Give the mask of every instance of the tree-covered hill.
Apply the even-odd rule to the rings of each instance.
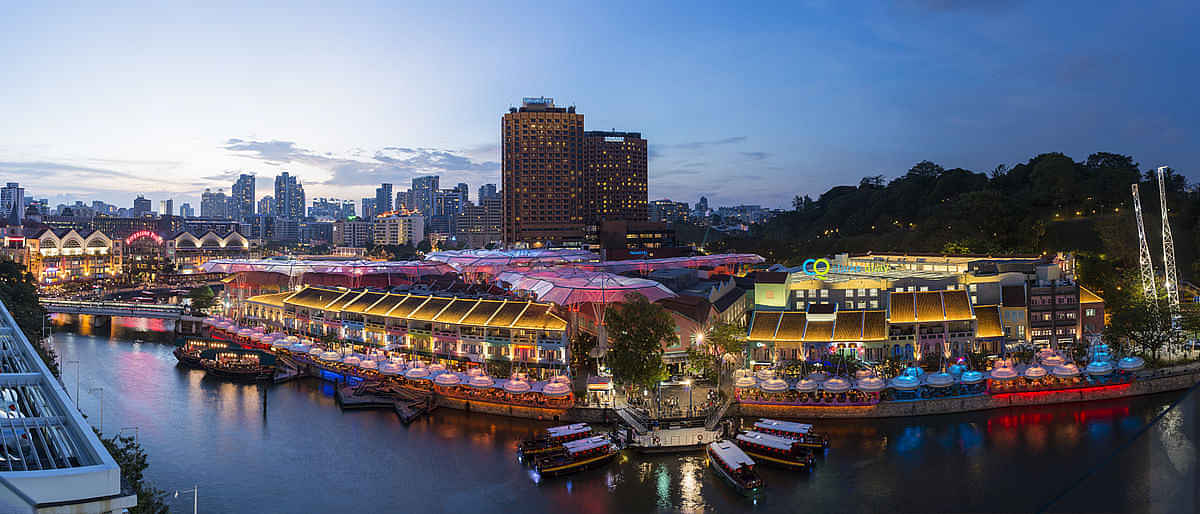
[[[1153,254],[1161,260],[1158,186],[1153,169],[1142,170],[1131,156],[1096,152],[1080,163],[1061,153],[1046,153],[1009,168],[1002,165],[984,174],[959,168],[947,169],[928,161],[918,163],[901,176],[886,182],[883,176],[864,177],[856,186],[836,186],[818,197],[796,196],[792,209],[753,227],[748,237],[724,239],[713,244],[710,251],[748,251],[760,253],[772,261],[795,265],[807,258],[843,252],[969,253],[998,255],[1031,254],[1058,251],[1074,252],[1080,257],[1084,280],[1102,289],[1136,265],[1137,244],[1130,189],[1131,183],[1140,182],[1144,218]],[[1200,213],[1200,192],[1188,186],[1184,177],[1170,170],[1166,182],[1180,275],[1185,278],[1200,275],[1195,249],[1200,246],[1197,218]]]

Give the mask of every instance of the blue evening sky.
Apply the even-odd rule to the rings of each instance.
[[[437,173],[449,184],[498,182],[500,116],[524,96],[548,95],[585,113],[587,129],[639,130],[651,142],[650,195],[692,203],[705,194],[715,206],[747,202],[783,208],[795,194],[813,194],[878,173],[895,178],[921,159],[980,171],[1021,162],[1041,152],[1061,151],[1080,161],[1095,150],[1131,154],[1145,167],[1170,164],[1194,181],[1200,178],[1200,101],[1195,93],[1200,62],[1195,27],[1200,2],[1065,2],[902,0],[891,2],[589,2],[585,3],[435,2],[426,7],[338,2],[207,6],[6,4],[0,17],[0,181],[20,181],[31,194],[58,202],[100,199],[128,206],[136,193],[194,203],[203,187],[229,187],[236,172],[256,172],[262,197],[273,175],[285,169],[303,177],[309,195],[360,199],[385,180],[405,189],[413,175]]]

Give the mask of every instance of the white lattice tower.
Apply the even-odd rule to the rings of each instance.
[[[1134,183],[1132,186],[1133,205],[1138,229],[1139,247],[1139,263],[1140,273],[1144,296],[1150,301],[1156,301],[1157,295],[1153,266],[1148,245],[1143,221],[1138,184]]]
[[[1180,309],[1179,287],[1176,268],[1174,244],[1169,222],[1165,193],[1164,171],[1168,168],[1164,166],[1157,169],[1157,175],[1160,197],[1160,204],[1162,211],[1162,237],[1164,260],[1164,275],[1165,285],[1169,307],[1173,313],[1178,313]]]

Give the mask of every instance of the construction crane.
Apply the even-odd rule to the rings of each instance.
[[[1133,200],[1133,205],[1137,224],[1139,241],[1139,263],[1142,286],[1145,298],[1149,301],[1157,301],[1157,294],[1152,261],[1147,241],[1143,220],[1138,183],[1131,184]]]
[[[1174,245],[1169,223],[1168,208],[1166,203],[1164,174],[1167,167],[1157,167],[1157,177],[1162,215],[1162,237],[1165,286],[1169,308],[1173,314],[1179,314],[1180,308],[1179,287],[1176,266]]]

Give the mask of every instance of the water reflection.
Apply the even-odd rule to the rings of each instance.
[[[514,458],[516,443],[550,424],[442,409],[405,427],[391,411],[340,411],[333,400],[333,384],[307,380],[272,386],[237,384],[206,378],[202,371],[177,368],[169,345],[151,342],[135,345],[124,337],[155,325],[120,322],[98,337],[61,333],[55,337],[62,360],[81,360],[81,389],[104,387],[106,425],[111,429],[136,425],[150,456],[149,478],[162,488],[190,487],[193,482],[212,492],[202,497],[202,509],[213,512],[376,512],[382,510],[442,512],[634,512],[671,511],[858,512],[1029,511],[1097,459],[1115,449],[1176,395],[1163,395],[1108,402],[903,419],[818,421],[821,429],[830,435],[834,445],[812,474],[761,468],[768,489],[758,504],[751,504],[706,468],[703,455],[647,456],[626,452],[607,467],[568,477],[533,481],[532,471]],[[1195,447],[1187,437],[1187,418],[1171,417],[1155,431],[1158,459],[1139,454],[1122,461],[1123,472],[1100,482],[1094,490],[1110,492],[1106,510],[1138,511],[1149,486],[1127,477],[1153,474],[1155,465],[1169,469],[1171,478],[1194,472]],[[84,411],[96,415],[98,399],[83,399]]]

